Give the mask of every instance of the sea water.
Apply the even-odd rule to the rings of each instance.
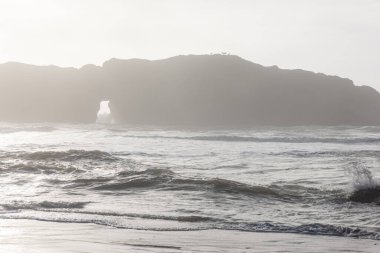
[[[114,124],[73,125],[53,124],[15,124],[1,123],[0,128],[0,219],[23,219],[78,223],[91,223],[123,229],[164,230],[197,230],[212,229],[296,233],[380,239],[380,190],[378,186],[378,179],[380,172],[380,127],[263,127],[246,130],[232,130],[198,131],[166,129],[151,127],[140,128]]]

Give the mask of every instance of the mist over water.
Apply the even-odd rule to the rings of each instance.
[[[85,222],[120,228],[130,228],[150,230],[182,230],[219,229],[253,231],[266,231],[347,236],[375,239],[380,239],[380,193],[378,179],[380,171],[380,127],[271,127],[246,130],[185,131],[151,128],[137,128],[123,125],[107,124],[79,125],[55,124],[2,124],[0,126],[0,173],[2,177],[0,192],[1,196],[0,219],[27,219],[66,222]],[[98,120],[106,114],[105,100],[100,107]]]

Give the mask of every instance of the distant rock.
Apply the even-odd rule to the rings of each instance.
[[[55,122],[86,123],[95,122],[97,111],[99,107],[100,92],[102,83],[97,76],[100,74],[98,70],[88,68],[81,70],[73,68],[61,68],[54,66],[37,66],[15,63],[8,63],[0,65],[0,121],[23,122]]]
[[[190,55],[173,57],[168,59],[152,61],[137,59],[124,60],[112,59],[104,63],[103,66],[87,65],[79,69],[50,66],[42,67],[16,63],[8,63],[0,65],[0,121],[40,122],[45,121],[78,123],[83,122],[95,122],[100,100],[109,100],[113,119],[117,122],[136,124],[193,126],[211,126],[244,127],[258,125],[380,125],[380,94],[375,90],[367,86],[355,86],[351,80],[302,70],[283,70],[276,66],[266,67],[247,61],[237,56],[225,55]]]
[[[111,101],[110,105],[116,121],[138,124],[169,124],[189,126],[207,125],[238,126],[267,125],[380,125],[380,94],[375,90],[366,86],[355,86],[351,80],[302,70],[283,70],[276,67],[265,67],[245,60],[236,56],[218,55],[193,56],[179,56],[163,60],[152,61],[142,60],[119,60],[113,59],[103,64],[103,69],[107,78]]]
[[[380,187],[378,186],[376,187],[360,189],[359,189],[355,191],[350,195],[348,199],[351,201],[355,202],[364,203],[374,203],[378,205],[380,205]]]

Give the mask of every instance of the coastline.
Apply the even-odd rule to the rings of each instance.
[[[0,252],[11,252],[15,253],[22,252],[61,252],[146,252],[361,252],[372,253],[379,252],[380,246],[380,241],[345,237],[309,235],[286,233],[267,233],[218,230],[184,231],[156,231],[121,229],[85,223],[62,223],[28,220],[0,219]]]

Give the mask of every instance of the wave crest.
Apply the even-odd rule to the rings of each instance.
[[[19,157],[24,159],[31,160],[55,160],[66,161],[87,160],[110,161],[114,161],[118,159],[109,153],[97,150],[89,150],[91,151],[83,150],[70,150],[66,151],[41,151],[30,153],[20,155]]]
[[[91,202],[61,202],[63,201],[57,202],[48,201],[36,202],[35,202],[14,201],[10,203],[0,204],[1,207],[6,210],[11,210],[32,209],[32,210],[39,209],[70,209],[75,208],[79,209],[83,208],[88,204]]]
[[[70,166],[45,165],[41,164],[28,163],[24,164],[25,163],[19,163],[21,164],[16,164],[12,165],[7,168],[3,169],[0,170],[0,173],[11,173],[18,172],[16,173],[39,174],[59,174],[74,173],[72,172],[78,173],[83,172],[83,170]]]
[[[149,169],[142,171],[125,171],[118,174],[124,177],[115,182],[109,182],[92,188],[96,190],[119,191],[137,188],[154,188],[159,190],[196,191],[215,192],[233,194],[237,194],[249,196],[260,196],[262,195],[278,197],[281,195],[274,190],[267,187],[247,184],[231,180],[216,178],[199,179],[197,178],[184,178],[180,177],[169,169]]]
[[[366,231],[358,228],[354,228],[336,225],[316,223],[293,226],[282,224],[272,223],[266,222],[262,223],[258,222],[259,223],[243,223],[230,226],[238,230],[256,232],[272,232],[295,233],[301,234],[320,235],[339,236],[360,238],[373,239],[379,240],[380,236],[378,233]]]
[[[351,201],[363,203],[375,203],[380,205],[380,186],[378,182],[374,178],[371,171],[365,166],[361,163],[356,162],[352,164],[352,167],[347,169],[347,173],[352,177],[352,184],[354,191],[349,195],[348,199]]]

